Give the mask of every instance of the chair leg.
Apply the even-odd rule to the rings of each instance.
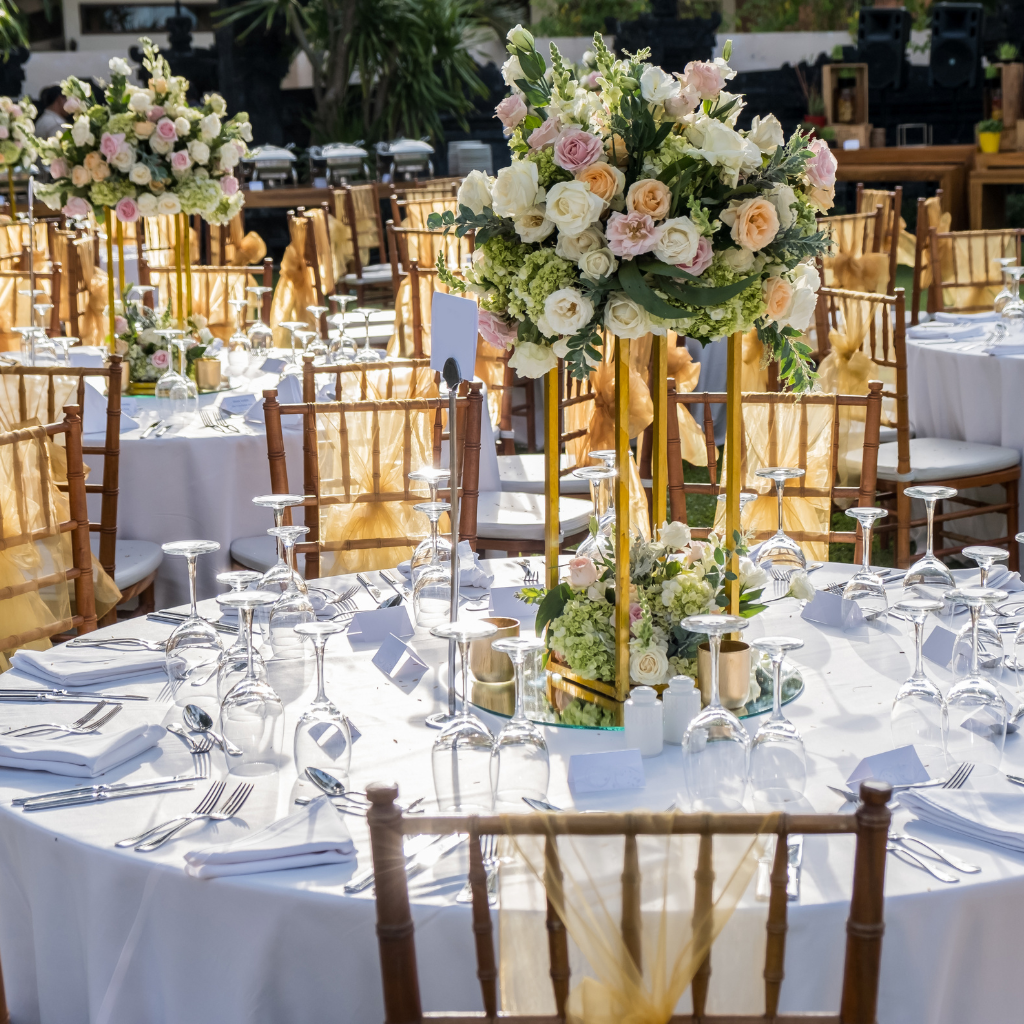
[[[896,567],[901,568],[910,567],[910,541],[911,499],[905,495],[905,483],[897,483],[896,509],[897,517]]]
[[[1019,571],[1019,546],[1014,539],[1018,531],[1018,480],[1011,480],[1004,485],[1006,492],[1006,500],[1010,507],[1007,511],[1007,534],[1010,539],[1008,544],[1010,555],[1008,565],[1009,571]]]

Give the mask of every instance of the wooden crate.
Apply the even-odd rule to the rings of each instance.
[[[867,123],[869,118],[868,105],[868,65],[863,63],[839,64],[822,65],[822,96],[824,100],[826,123],[831,126],[836,126],[836,111],[834,107],[834,92],[840,80],[839,73],[851,70],[855,71],[854,86],[855,93],[854,106],[854,118],[852,124],[859,125]]]
[[[835,134],[835,148],[843,150],[845,141],[855,138],[859,143],[859,149],[868,149],[871,145],[871,137],[873,125],[869,122],[858,124],[833,124],[829,126]]]
[[[1002,111],[1003,115],[1004,136],[1012,137],[1018,122],[1024,115],[1024,63],[1014,62],[997,64],[1001,74]]]

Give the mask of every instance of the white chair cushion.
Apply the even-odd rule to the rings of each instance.
[[[889,443],[893,443],[897,441],[897,427],[881,426],[880,428],[879,441],[880,445]],[[913,429],[911,427],[909,436],[912,440],[915,436]]]
[[[265,573],[277,563],[277,546],[275,538],[268,535],[239,538],[231,542],[230,555],[233,560],[254,571]]]
[[[1020,463],[1020,452],[1011,448],[938,438],[915,438],[910,441],[910,471],[903,481],[921,483],[978,475],[1012,468]],[[896,442],[881,444],[878,451],[878,478],[888,480],[897,480],[898,451]]]
[[[115,549],[115,569],[114,582],[119,589],[125,590],[153,573],[162,564],[163,552],[159,545],[152,542],[136,540],[123,540],[117,539]],[[100,543],[99,534],[91,534],[90,543],[94,555],[98,555]]]
[[[512,455],[501,455],[497,457],[502,490],[538,494],[543,494],[545,481],[544,453],[527,453]],[[590,491],[590,484],[569,474],[560,480],[560,494],[587,495]],[[567,456],[562,455],[562,468],[568,464]]]
[[[544,508],[542,495],[505,491],[481,491],[478,499],[477,536],[488,541],[506,540],[510,541],[523,540],[542,541],[544,537]],[[559,504],[560,530],[562,537],[572,535],[588,527],[594,508],[590,501],[562,497]],[[501,547],[495,543],[487,546]]]
[[[378,264],[363,267],[361,276],[354,274],[346,274],[343,280],[346,284],[367,283],[379,283],[392,280],[392,269],[390,264]]]

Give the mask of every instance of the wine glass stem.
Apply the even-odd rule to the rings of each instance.
[[[782,684],[782,668],[784,657],[784,652],[778,652],[771,655],[774,678],[772,719],[777,720],[782,718],[782,714],[781,710],[782,704],[781,694]]]
[[[709,706],[716,707],[720,705],[719,688],[719,656],[722,637],[718,634],[709,635],[711,690]]]
[[[324,665],[324,660],[326,637],[314,637],[314,648],[316,661],[317,677],[317,688],[316,703],[320,704],[326,703]]]
[[[247,653],[247,664],[246,681],[249,682],[255,681],[254,664],[254,653],[252,633],[253,617],[254,609],[250,607],[240,609],[240,613],[243,619]]]
[[[978,649],[979,639],[979,618],[980,608],[973,605],[970,609],[972,634],[971,669],[971,674],[976,677],[979,673],[979,653]]]
[[[468,660],[469,640],[463,640],[459,639],[458,643],[460,654],[462,681],[462,698],[463,714],[468,715],[467,703],[468,697]]]
[[[919,679],[924,677],[923,661],[923,631],[924,623],[921,621],[914,620],[915,638],[915,662],[914,677]]]
[[[777,501],[778,513],[777,517],[778,521],[778,533],[783,533],[783,501],[785,481],[780,479],[776,481]]]
[[[515,709],[512,721],[526,721],[524,706],[525,670],[525,655],[521,652],[516,652],[517,656],[513,662],[515,683]]]
[[[925,501],[926,507],[926,520],[927,524],[926,531],[926,558],[933,558],[933,534],[935,503],[935,499],[931,499]]]
[[[284,525],[284,509],[273,509],[275,527],[279,528]],[[285,562],[283,545],[280,537],[276,537],[277,554],[278,558],[278,564],[282,564]]]
[[[196,582],[197,556],[193,555],[189,555],[187,559],[190,595],[190,617],[194,618],[198,618],[197,605],[197,586]]]
[[[438,522],[439,516],[436,512],[430,515],[431,544],[432,550],[431,563],[440,563],[438,528]]]
[[[979,565],[980,575],[980,587],[986,587],[988,578],[989,566],[985,565]]]
[[[872,524],[865,521],[862,525],[862,571],[866,573],[870,573],[870,559],[872,540]]]

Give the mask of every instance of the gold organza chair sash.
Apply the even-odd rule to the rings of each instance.
[[[243,216],[241,212],[226,225],[209,225],[211,254],[210,259],[214,265],[251,266],[261,263],[267,254],[266,243],[256,231],[243,232]]]
[[[193,312],[206,317],[208,329],[217,337],[226,340],[234,332],[236,321],[234,310],[228,304],[231,299],[250,299],[246,289],[261,282],[262,267],[197,266],[190,267]],[[173,317],[178,317],[177,271],[172,267],[159,267],[150,270],[150,282],[157,287],[161,308],[171,307]]]
[[[285,321],[309,321],[308,306],[316,304],[316,296],[310,271],[305,262],[307,220],[298,217],[289,219],[290,241],[282,257],[278,282],[273,295],[270,317],[270,324],[274,331],[274,344],[278,347],[286,347],[288,340],[288,331],[278,325]]]
[[[351,186],[351,194],[355,217],[355,231],[359,244],[359,259],[362,266],[370,265],[371,248],[381,248],[377,225],[379,213],[374,208],[378,201],[376,184]],[[344,272],[351,272],[354,268],[354,254],[352,225],[348,223],[345,206],[345,192],[339,189],[335,194],[335,213],[340,227],[332,236],[336,265],[339,275]]]

